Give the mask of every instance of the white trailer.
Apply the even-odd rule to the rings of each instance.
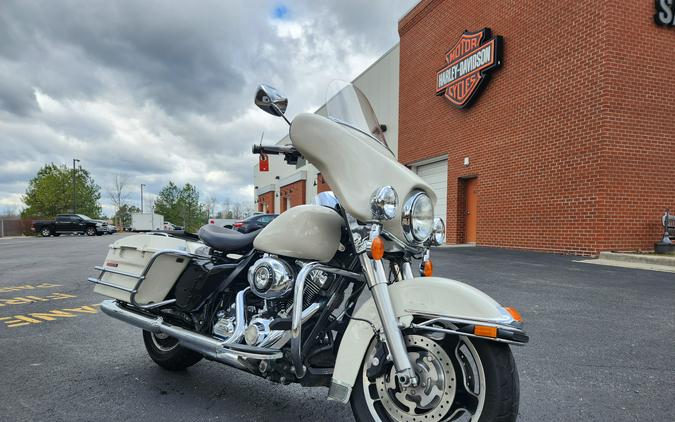
[[[148,231],[163,230],[164,226],[164,218],[162,215],[151,213],[134,213],[130,216],[132,217],[131,231],[136,232],[143,232]]]
[[[209,218],[208,223],[209,224],[213,224],[218,226],[223,227],[231,228],[234,223],[235,222],[239,220],[235,219],[227,219]]]

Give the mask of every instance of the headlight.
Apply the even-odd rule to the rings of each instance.
[[[394,188],[390,186],[384,186],[377,189],[371,196],[370,205],[373,219],[378,220],[390,220],[394,218],[396,214],[396,208],[398,204],[398,196]]]
[[[96,223],[97,228],[98,227],[102,226],[102,223]]]
[[[438,246],[442,245],[445,241],[445,225],[443,221],[440,217],[435,217],[433,225],[433,239],[434,245]]]
[[[403,229],[406,239],[410,242],[417,243],[426,241],[431,235],[433,231],[433,204],[428,195],[420,191],[416,191],[411,194],[406,201],[403,207],[402,218],[402,223]]]

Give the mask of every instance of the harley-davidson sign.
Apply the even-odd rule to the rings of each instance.
[[[501,36],[492,37],[490,28],[486,28],[474,33],[465,32],[455,46],[446,53],[446,65],[437,72],[437,81],[436,96],[444,95],[451,103],[460,108],[464,108],[469,105],[479,89],[489,77],[489,72],[501,65],[502,45],[503,41]]]

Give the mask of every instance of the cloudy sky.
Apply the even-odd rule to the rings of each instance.
[[[271,1],[111,1],[101,0],[57,1],[3,0],[0,4],[0,211],[22,209],[21,197],[31,177],[47,162],[72,165],[72,158],[79,158],[102,188],[104,212],[111,215],[112,207],[106,194],[116,173],[130,176],[130,202],[138,201],[141,182],[150,197],[169,181],[197,184],[203,198],[253,201],[252,166],[257,158],[250,154],[250,145],[258,140],[264,130],[267,143],[276,142],[287,130],[284,122],[255,108],[252,100],[256,85],[264,82],[281,89],[289,98],[288,116],[315,109],[325,101],[327,83],[335,79],[351,80],[398,41],[397,20],[418,1],[413,0]]]

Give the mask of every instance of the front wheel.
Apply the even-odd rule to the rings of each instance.
[[[96,234],[96,229],[93,227],[89,227],[85,229],[85,234],[89,236],[95,236]]]
[[[146,349],[151,359],[160,366],[171,371],[178,371],[183,370],[198,363],[203,357],[202,355],[179,345],[177,339],[161,333],[153,333],[143,330],[143,338]]]
[[[427,335],[411,334],[404,336],[410,360],[419,380],[418,387],[401,387],[395,376],[395,369],[389,360],[384,363],[387,367],[376,376],[369,378],[367,373],[377,352],[377,340],[373,341],[365,356],[360,375],[357,379],[350,400],[355,419],[360,422],[371,421],[466,421],[477,422],[496,421],[501,422],[516,421],[519,402],[519,380],[514,360],[508,345],[493,342],[440,333]]]
[[[40,231],[40,233],[43,237],[47,237],[51,236],[52,232],[50,228],[46,227]]]

